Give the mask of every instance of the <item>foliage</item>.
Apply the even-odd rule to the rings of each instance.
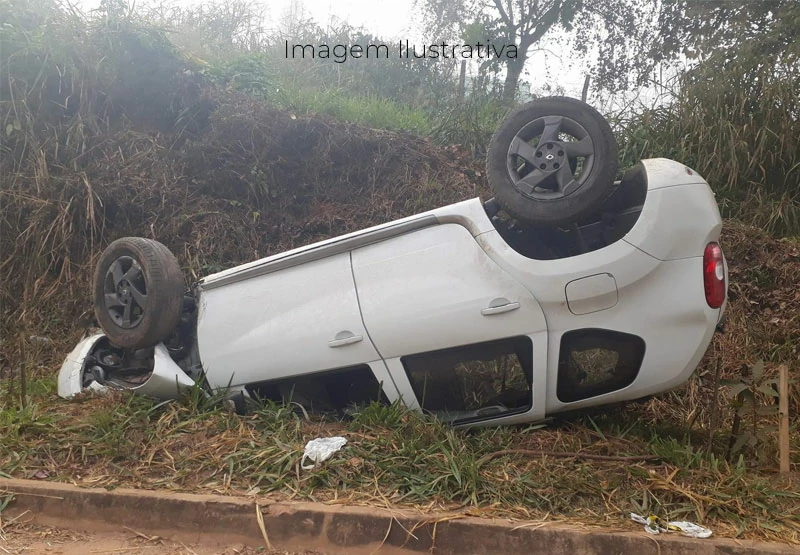
[[[779,69],[766,66],[755,72],[752,59],[742,55],[737,62],[723,69],[710,65],[702,64],[682,76],[666,103],[650,108],[641,107],[633,116],[629,111],[614,118],[621,144],[622,167],[626,167],[643,158],[664,157],[678,160],[693,168],[706,178],[717,193],[724,216],[743,218],[774,233],[800,234],[800,118],[800,71],[796,65],[781,65]]]
[[[266,6],[254,0],[207,0],[197,4],[182,4],[167,2],[146,5],[135,9],[136,13],[157,28],[169,30],[170,38],[186,55],[194,57],[201,63],[215,63],[245,52],[260,52],[267,43],[269,30],[263,26],[267,18]]]
[[[448,145],[459,144],[470,150],[476,158],[483,159],[486,153],[486,148],[493,133],[507,113],[506,107],[496,101],[489,95],[478,91],[474,91],[463,100],[454,99],[447,103],[442,102],[438,109],[432,112],[431,119],[432,123],[429,134],[432,139],[441,144]]]
[[[506,71],[502,100],[510,105],[517,96],[520,79],[525,63],[536,46],[561,31],[561,35],[571,35],[573,45],[577,52],[584,55],[596,48],[598,53],[595,69],[597,85],[612,92],[627,87],[630,79],[637,82],[649,67],[636,62],[637,54],[652,43],[654,29],[650,23],[654,16],[654,4],[645,0],[604,0],[591,2],[583,0],[549,0],[538,2],[523,0],[485,2],[481,0],[418,0],[428,16],[428,33],[434,36],[455,36],[466,43],[491,42],[517,46],[517,56],[513,58],[502,57],[494,61],[494,66],[484,63],[484,70],[504,63]]]
[[[739,453],[747,446],[762,459],[767,451],[764,447],[770,443],[769,433],[777,432],[777,424],[764,424],[764,417],[778,417],[778,406],[776,402],[778,397],[778,377],[766,377],[764,361],[759,360],[751,369],[736,380],[726,380],[720,383],[729,386],[728,396],[735,414],[731,432],[731,440],[728,454],[735,455]],[[765,404],[762,399],[768,399],[771,403]],[[746,424],[742,430],[742,422]]]
[[[243,93],[269,103],[275,102],[279,96],[280,90],[277,77],[272,70],[272,65],[269,59],[261,53],[249,54],[234,53],[214,64],[200,69],[199,73],[206,77],[210,82],[230,90]]]
[[[454,67],[440,60],[410,59],[397,56],[397,44],[346,23],[334,20],[323,26],[314,21],[301,7],[294,5],[289,12],[274,20],[274,27],[265,29],[263,7],[250,0],[235,0],[219,4],[213,2],[190,6],[143,10],[144,16],[155,25],[169,30],[171,39],[188,59],[197,63],[199,68],[220,78],[240,71],[246,82],[256,82],[261,89],[260,71],[266,78],[271,89],[300,90],[307,87],[323,91],[347,90],[353,95],[384,98],[417,106],[436,100],[452,83]],[[365,54],[369,45],[379,46],[390,53],[376,56],[374,51],[356,60],[344,58],[338,54],[325,57],[306,55],[293,47],[309,45],[317,47],[323,44],[332,47],[359,46]]]
[[[341,120],[362,124],[375,128],[410,132],[419,135],[426,135],[430,133],[432,125],[427,114],[420,109],[383,97],[375,95],[365,95],[355,96],[345,89],[316,89],[309,87],[302,87],[292,90],[284,89],[281,100],[275,104],[299,114],[325,114]]]
[[[742,55],[754,61],[756,69],[767,67],[779,62],[786,63],[800,55],[800,5],[794,0],[761,0],[757,2],[746,0],[727,0],[723,2],[711,2],[704,0],[664,0],[658,23],[662,39],[662,50],[652,53],[662,60],[680,54],[723,68],[737,64]]]
[[[104,125],[123,117],[140,119],[158,125],[168,125],[181,116],[197,86],[183,78],[183,64],[169,41],[161,30],[145,23],[138,15],[117,2],[104,2],[102,15],[87,21],[78,12],[59,9],[55,3],[45,0],[30,2],[7,0],[0,4],[0,66],[2,73],[0,84],[0,120],[3,124],[0,170],[10,171],[12,162],[23,163],[40,154],[51,155],[62,165],[76,167],[83,155],[94,146],[93,139]],[[64,128],[62,133],[54,133],[56,123]],[[25,166],[17,165],[13,170],[22,170]]]
[[[623,409],[594,420],[588,417],[544,428],[540,426],[455,430],[398,405],[365,406],[351,421],[337,421],[298,413],[293,406],[270,404],[256,408],[248,416],[238,416],[190,397],[164,404],[116,393],[105,395],[86,395],[72,402],[36,399],[39,426],[0,438],[0,471],[18,476],[41,470],[53,479],[110,487],[129,486],[182,491],[200,489],[235,495],[269,494],[273,497],[412,507],[422,511],[567,521],[574,520],[589,524],[607,525],[610,519],[623,521],[630,510],[656,512],[666,518],[687,518],[713,528],[716,535],[791,540],[800,528],[792,509],[800,499],[790,484],[779,484],[739,463],[732,465],[693,446],[691,442],[662,437],[634,411]],[[340,435],[349,439],[345,448],[310,472],[299,468],[304,444],[314,437]],[[634,459],[638,456],[658,459],[648,463]],[[634,460],[613,459],[628,456]]]

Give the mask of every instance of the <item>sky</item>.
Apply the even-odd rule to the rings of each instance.
[[[413,13],[413,0],[394,0],[390,2],[378,0],[301,0],[302,6],[310,14],[321,24],[326,23],[332,16],[348,22],[355,27],[362,26],[375,35],[392,38],[405,38],[414,33],[412,17]],[[288,9],[293,0],[268,0],[267,5],[272,6],[276,13],[281,13]]]

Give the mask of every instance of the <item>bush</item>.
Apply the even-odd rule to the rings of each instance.
[[[741,218],[775,233],[800,234],[800,68],[790,63],[755,67],[745,62],[723,68],[702,65],[684,75],[679,90],[667,105],[651,109],[643,109],[630,118],[617,118],[623,168],[647,157],[667,157],[682,161],[705,177],[717,193],[724,215]]]

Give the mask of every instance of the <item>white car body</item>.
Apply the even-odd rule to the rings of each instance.
[[[726,307],[711,308],[705,298],[703,257],[706,246],[719,240],[721,220],[713,194],[703,178],[677,162],[658,159],[644,161],[648,191],[637,220],[625,235],[600,249],[560,259],[536,260],[510,247],[477,198],[245,264],[204,278],[194,288],[197,307],[194,367],[174,362],[163,344],[156,346],[151,376],[133,390],[157,397],[172,398],[199,379],[211,390],[235,395],[312,399],[318,378],[329,402],[362,395],[356,391],[374,381],[384,402],[401,401],[413,409],[425,409],[459,425],[503,424],[536,421],[563,411],[640,398],[674,388],[687,380],[701,361]],[[103,335],[87,338],[65,361],[59,382],[59,394],[68,398],[86,387],[87,356]]]

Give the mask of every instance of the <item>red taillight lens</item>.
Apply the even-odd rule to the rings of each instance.
[[[724,260],[722,250],[718,243],[712,242],[706,246],[703,258],[703,272],[705,295],[707,303],[711,308],[718,308],[724,303],[726,292]]]

